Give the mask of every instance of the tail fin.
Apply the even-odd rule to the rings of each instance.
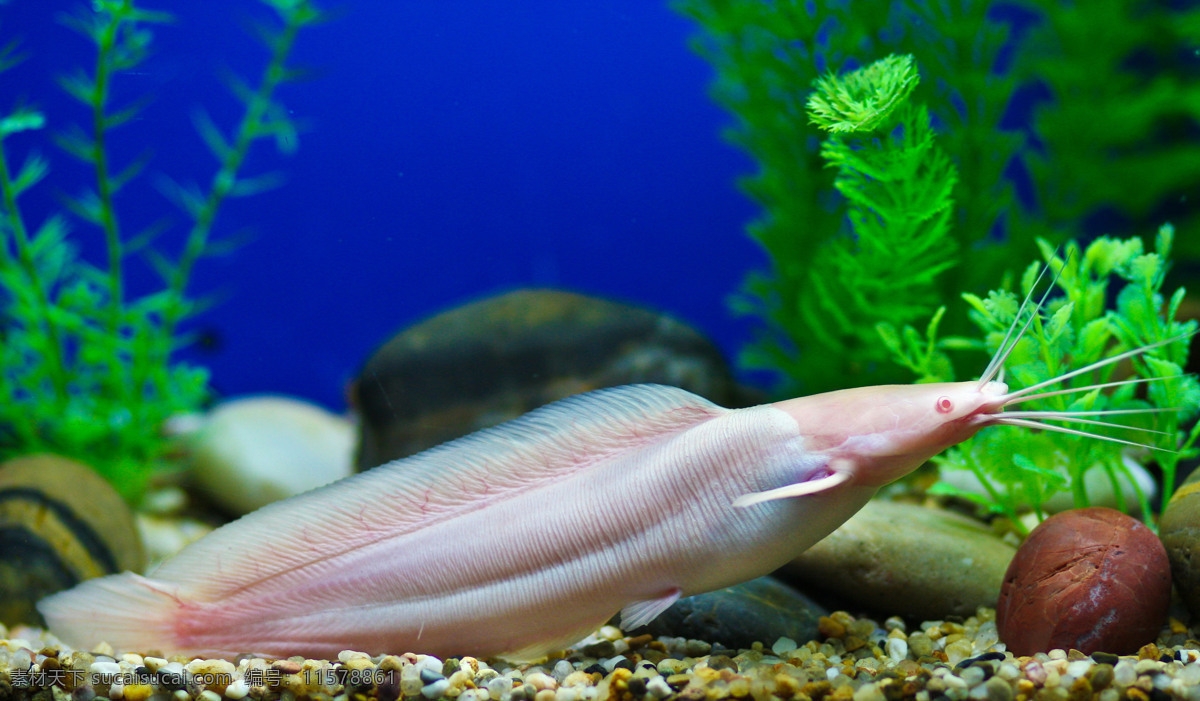
[[[65,643],[77,649],[90,650],[101,642],[106,642],[118,650],[169,650],[174,648],[176,614],[184,604],[175,592],[179,585],[156,581],[131,572],[88,580],[73,588],[42,599],[36,604],[50,631]]]

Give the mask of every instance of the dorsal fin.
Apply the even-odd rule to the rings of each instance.
[[[629,385],[577,395],[548,405],[513,420],[263,508],[222,527],[188,547],[150,574],[154,579],[177,583],[183,592],[203,599],[217,598],[318,558],[332,557],[476,508],[482,499],[501,499],[510,494],[567,478],[611,456],[667,437],[728,411],[683,389],[660,385]]]

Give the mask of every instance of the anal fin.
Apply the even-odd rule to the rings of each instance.
[[[681,588],[675,587],[660,597],[652,599],[633,602],[625,606],[621,612],[621,628],[627,632],[647,624],[654,619],[679,599],[682,593]]]

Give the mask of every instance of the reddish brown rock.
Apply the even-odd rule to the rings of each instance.
[[[1086,654],[1100,651],[1117,654],[1134,654],[1140,646],[1154,640],[1166,619],[1171,592],[1170,566],[1162,543],[1145,525],[1131,517],[1108,508],[1089,508],[1056,514],[1036,528],[1019,549],[1007,571],[997,607],[997,624],[1001,639],[1015,655],[1028,655],[1057,648],[1080,650]]]

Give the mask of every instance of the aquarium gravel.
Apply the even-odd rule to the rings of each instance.
[[[467,657],[444,659],[418,654],[373,656],[345,650],[337,661],[240,657],[236,662],[136,654],[103,649],[85,652],[66,649],[42,630],[32,628],[0,629],[0,698],[87,701],[98,698],[135,701],[218,701],[222,699],[388,701],[399,699],[457,699],[461,701],[602,701],[740,699],[810,699],[814,701],[874,701],[962,699],[981,701],[1042,701],[1200,699],[1200,644],[1195,633],[1173,617],[1156,643],[1147,644],[1135,655],[1083,654],[1078,651],[1055,650],[1026,657],[1013,657],[997,639],[993,610],[983,609],[964,621],[929,621],[913,628],[897,617],[878,622],[839,611],[820,620],[821,640],[798,642],[784,638],[746,650],[731,650],[693,639],[626,635],[607,626],[568,653],[536,663],[516,665]]]

